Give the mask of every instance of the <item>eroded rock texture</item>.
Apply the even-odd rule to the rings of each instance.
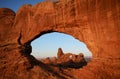
[[[33,6],[29,5],[25,5],[20,8],[17,12],[16,15],[12,10],[4,8],[0,9],[0,79],[54,79],[119,79],[120,77],[120,23],[120,0],[61,0],[58,2],[45,2],[39,3]],[[35,58],[30,55],[31,49],[30,43],[35,39],[40,36],[46,33],[54,32],[55,31],[60,32],[72,35],[73,36],[77,39],[86,43],[88,47],[91,51],[93,55],[93,58],[91,62],[86,66],[81,69],[62,70],[62,72],[55,71],[51,68],[36,60],[35,59]]]
[[[64,55],[63,50],[60,48],[59,47],[57,54],[58,59],[59,58],[63,55]]]
[[[86,65],[87,65],[87,63],[85,59],[83,54],[81,53],[78,55],[71,53],[63,53],[62,49],[60,47],[58,50],[57,57],[50,57],[49,59],[49,57],[41,59],[39,60],[48,65],[55,66],[56,67],[65,69],[66,67],[66,69],[69,68],[77,68],[75,69],[80,68],[81,68]]]

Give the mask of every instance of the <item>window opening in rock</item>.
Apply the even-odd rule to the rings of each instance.
[[[31,46],[32,44],[32,51],[31,55],[32,55],[39,60],[42,60],[43,62],[48,64],[49,63],[53,60],[55,65],[55,62],[59,63],[63,63],[61,64],[66,65],[64,62],[68,62],[68,60],[70,64],[74,63],[73,62],[74,61],[77,62],[79,62],[82,56],[84,55],[85,60],[88,62],[91,60],[92,56],[91,52],[90,51],[86,46],[85,43],[81,42],[73,37],[69,35],[62,33],[57,32],[53,32],[51,33],[43,34],[43,35],[33,41],[32,40]],[[74,65],[70,65],[70,67],[74,66]],[[73,60],[73,61],[70,61],[72,60]]]

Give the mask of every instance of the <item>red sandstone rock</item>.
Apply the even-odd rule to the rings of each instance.
[[[46,64],[48,64],[52,63],[49,57],[47,57],[47,58],[40,60]]]
[[[63,54],[64,56],[64,54],[61,48],[58,49],[57,57],[60,58]]]
[[[57,59],[56,57],[46,58],[39,61],[41,61],[46,64],[49,65],[51,65],[62,68],[80,68],[86,65],[87,63],[84,58],[84,56],[81,52],[79,55],[77,55],[70,53],[66,53],[65,55],[60,47],[58,50],[57,56],[58,55]],[[62,56],[61,54],[62,52]]]
[[[51,60],[51,62],[55,65],[57,62],[57,58],[56,57],[52,57]]]
[[[0,79],[49,79],[80,79],[78,78],[85,79],[119,79],[120,77],[120,44],[120,17],[119,19],[120,13],[120,1],[118,0],[60,0],[60,2],[44,2],[37,4],[33,6],[29,5],[25,5],[20,8],[17,12],[15,16],[15,14],[12,10],[8,9],[0,9],[0,72]],[[82,41],[82,42],[86,43],[87,47],[92,51],[93,57],[92,61],[86,66],[81,69],[78,69],[62,70],[62,72],[56,71],[55,72],[53,67],[53,69],[47,66],[42,63],[38,65],[38,62],[30,56],[30,52],[26,53],[28,52],[25,50],[31,49],[30,46],[30,42],[32,41],[41,35],[46,33],[53,32],[55,31],[60,32],[72,35],[73,36],[77,39]],[[33,65],[33,59],[35,62]]]
[[[65,68],[69,67],[68,68],[70,67],[75,68],[79,68],[86,65],[87,63],[84,58],[84,56],[81,52],[79,55],[77,55],[70,53],[65,53],[67,54],[60,55],[57,60],[57,64],[58,64],[63,67],[67,67]],[[63,49],[57,49],[59,50],[57,51],[61,50]],[[60,52],[58,52],[58,53],[59,53]],[[63,52],[62,51],[62,53],[63,53]]]

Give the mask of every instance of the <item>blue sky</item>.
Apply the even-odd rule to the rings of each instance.
[[[74,54],[84,53],[85,56],[91,56],[91,54],[87,47],[86,46],[83,42],[81,42],[73,37],[69,35],[61,33],[55,32],[51,33],[45,34],[40,37],[32,42],[31,44],[33,48],[32,51],[33,51],[32,55],[34,55],[36,57],[49,57],[56,56],[57,54],[58,48],[62,48],[64,53],[76,53]]]
[[[42,36],[35,40],[31,43],[32,47],[32,55],[33,55],[38,58],[39,57],[47,57],[56,56],[58,48],[60,47],[62,48],[64,52],[68,53],[68,52],[77,54],[81,52],[84,53],[85,56],[91,56],[91,54],[89,50],[87,48],[85,44],[75,39],[72,36],[60,33],[51,33],[43,35]],[[20,7],[21,6],[24,4],[31,4],[33,5],[39,2],[43,1],[45,0],[0,0],[0,8],[9,8],[16,12]]]
[[[29,4],[33,5],[39,2],[45,1],[43,0],[0,0],[0,8],[7,7],[5,8],[9,8],[16,12],[19,8],[21,6],[24,4]]]

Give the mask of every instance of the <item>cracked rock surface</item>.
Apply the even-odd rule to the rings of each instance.
[[[16,13],[9,9],[5,8],[0,8],[0,79],[119,79],[120,77],[120,0],[61,0],[57,2],[42,2],[37,4],[33,6],[29,5],[22,5]],[[60,32],[68,34],[85,43],[89,49],[92,53],[93,57],[90,63],[88,63],[87,66],[82,67],[84,68],[76,69],[61,69],[45,65],[44,63],[37,61],[34,57],[30,55],[32,49],[30,43],[35,39],[42,35],[51,32]]]

